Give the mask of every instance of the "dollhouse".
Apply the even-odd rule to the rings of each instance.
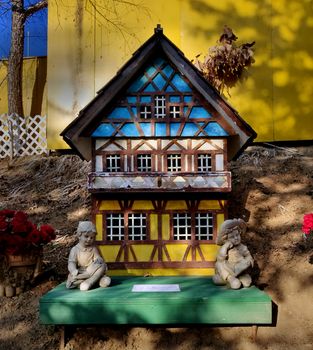
[[[97,244],[109,266],[112,275],[212,275],[217,251],[216,239],[218,228],[227,217],[227,196],[231,190],[231,175],[227,167],[228,161],[237,157],[256,137],[256,133],[203,77],[195,67],[173,43],[163,33],[162,27],[158,26],[153,36],[141,46],[118,72],[114,78],[100,90],[95,98],[80,112],[78,116],[61,134],[66,142],[83,158],[92,161],[92,171],[88,176],[88,187],[92,197],[92,214],[97,230]]]

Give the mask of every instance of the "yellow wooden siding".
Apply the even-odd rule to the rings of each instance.
[[[185,201],[183,200],[169,200],[166,205],[165,209],[168,210],[187,210],[187,205]]]
[[[223,214],[218,214],[216,215],[217,217],[217,227],[218,231],[221,225],[225,220],[225,215]]]
[[[117,256],[120,249],[120,245],[105,245],[107,246],[102,245],[100,246],[98,246],[101,253],[103,257],[106,262],[115,262]],[[121,257],[121,261],[123,261],[124,257],[124,253],[122,253]]]
[[[183,261],[183,258],[186,250],[188,246],[187,244],[166,244],[166,248],[172,261]],[[163,258],[166,262],[167,259],[165,254],[163,251]],[[191,260],[186,260],[189,261]]]
[[[24,114],[28,116],[31,115],[46,115],[46,109],[47,95],[46,86],[47,64],[47,57],[34,57],[32,58],[25,58],[23,62],[23,100]],[[0,115],[8,112],[7,87],[7,60],[2,60],[0,63]],[[55,137],[59,137],[56,134]]]
[[[170,216],[167,214],[163,214],[162,217],[162,239],[165,240],[169,240],[170,238]]]
[[[153,240],[157,240],[158,238],[158,214],[151,214],[150,217],[150,239]]]
[[[116,200],[103,200],[100,205],[99,210],[108,210],[106,211],[115,210],[121,210],[121,208],[119,202]]]
[[[102,241],[103,239],[103,216],[98,214],[97,216],[96,214],[96,231],[97,229],[96,240],[98,241]]]
[[[215,261],[216,259],[217,253],[220,247],[215,244],[200,244],[200,247],[204,257],[205,257],[205,260],[210,261]]]
[[[154,207],[151,201],[139,200],[135,200],[132,206],[132,210],[150,210],[154,209]]]
[[[307,39],[313,29],[313,9],[309,1],[289,0],[274,1],[270,0],[229,0],[219,1],[207,0],[199,1],[177,0],[141,1],[139,7],[133,8],[122,2],[116,2],[120,19],[132,36],[126,35],[126,41],[119,30],[107,24],[100,14],[94,15],[94,10],[88,2],[84,12],[84,1],[70,0],[56,4],[52,2],[49,6],[48,50],[49,54],[48,69],[48,110],[49,122],[48,126],[49,144],[50,148],[60,148],[69,147],[59,138],[59,133],[74,119],[77,112],[81,109],[96,95],[96,91],[108,82],[131,55],[152,33],[157,23],[161,23],[165,33],[183,52],[190,60],[200,53],[206,53],[208,48],[216,43],[224,24],[230,25],[241,42],[256,41],[255,63],[250,71],[248,79],[231,90],[231,97],[225,96],[237,111],[258,133],[258,141],[301,140],[312,139],[313,107],[311,100],[313,93],[313,47]]]
[[[149,244],[144,245],[142,244],[140,245],[132,245],[132,249],[133,249],[138,262],[145,262],[150,261],[151,254],[153,249],[153,245],[147,245]],[[131,257],[131,254],[130,255]]]
[[[222,209],[219,201],[217,200],[201,200],[198,207],[199,210],[214,209]],[[223,201],[220,202],[223,204]]]

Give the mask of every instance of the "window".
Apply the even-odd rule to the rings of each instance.
[[[107,156],[106,157],[106,167],[107,171],[112,172],[117,172],[121,171],[121,159],[120,155],[109,155]]]
[[[168,107],[170,108],[170,118],[179,118],[180,116],[180,106],[172,106]]]
[[[137,156],[137,170],[141,172],[148,172],[152,170],[152,165],[151,167],[152,162],[152,158],[150,154],[140,154],[138,155]]]
[[[146,105],[141,105],[140,108],[140,118],[149,119],[150,119],[152,114],[151,107],[152,106]]]
[[[122,214],[108,214],[106,220],[107,236],[107,240],[116,241],[114,240],[119,240],[119,241],[124,239],[124,215]]]
[[[166,116],[166,101],[165,96],[155,96],[155,118],[165,118]]]
[[[137,213],[135,214],[129,214],[128,217],[128,236],[129,240],[145,240],[146,238],[146,214]]]
[[[199,154],[197,160],[198,161],[197,168],[198,166],[198,171],[203,172],[207,172],[212,170],[211,157],[211,155],[209,154]]]
[[[173,214],[173,220],[174,236],[174,240],[190,240],[191,238],[191,216],[188,214],[181,214],[175,213],[177,214]]]
[[[195,216],[195,231],[196,239],[199,240],[212,240],[213,238],[213,215],[210,213],[197,213]]]
[[[167,171],[172,172],[182,171],[181,170],[181,155],[179,154],[169,154],[167,157]]]

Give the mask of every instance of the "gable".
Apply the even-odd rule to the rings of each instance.
[[[224,137],[234,133],[232,129],[225,123],[217,112],[192,88],[192,84],[162,56],[156,56],[142,70],[126,87],[122,95],[111,109],[103,112],[100,122],[91,134],[92,137],[197,137]]]
[[[257,136],[255,132],[204,78],[191,62],[185,58],[183,54],[163,33],[162,28],[156,28],[154,33],[133,55],[117,73],[115,77],[100,90],[95,98],[81,110],[77,118],[71,122],[61,134],[66,142],[77,151],[83,159],[90,160],[92,156],[92,139],[96,137],[118,137],[188,137],[196,138],[204,137],[227,137],[227,155],[229,160],[238,156],[252,141]],[[162,113],[155,118],[159,112],[152,114],[153,118],[143,118],[139,115],[142,104],[150,104],[154,108],[155,99],[149,102],[149,97],[164,94],[170,104],[181,103],[180,119],[167,117],[163,120]],[[143,100],[138,100],[140,95]],[[159,61],[153,61],[159,57]],[[170,115],[169,110],[165,114]]]

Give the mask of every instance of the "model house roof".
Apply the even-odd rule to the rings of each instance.
[[[89,160],[92,155],[92,138],[158,138],[162,137],[171,138],[213,138],[222,137],[228,139],[228,161],[234,158],[257,137],[255,132],[224,99],[210,83],[205,79],[201,73],[163,33],[162,28],[158,26],[153,36],[149,39],[135,52],[130,60],[117,72],[116,76],[101,89],[96,96],[85,108],[81,110],[78,116],[61,134],[66,142],[80,154],[82,158]],[[165,99],[171,107],[166,107],[169,115],[166,120],[162,114]],[[151,111],[151,95],[155,104]],[[176,104],[179,109],[179,116],[177,113]]]

